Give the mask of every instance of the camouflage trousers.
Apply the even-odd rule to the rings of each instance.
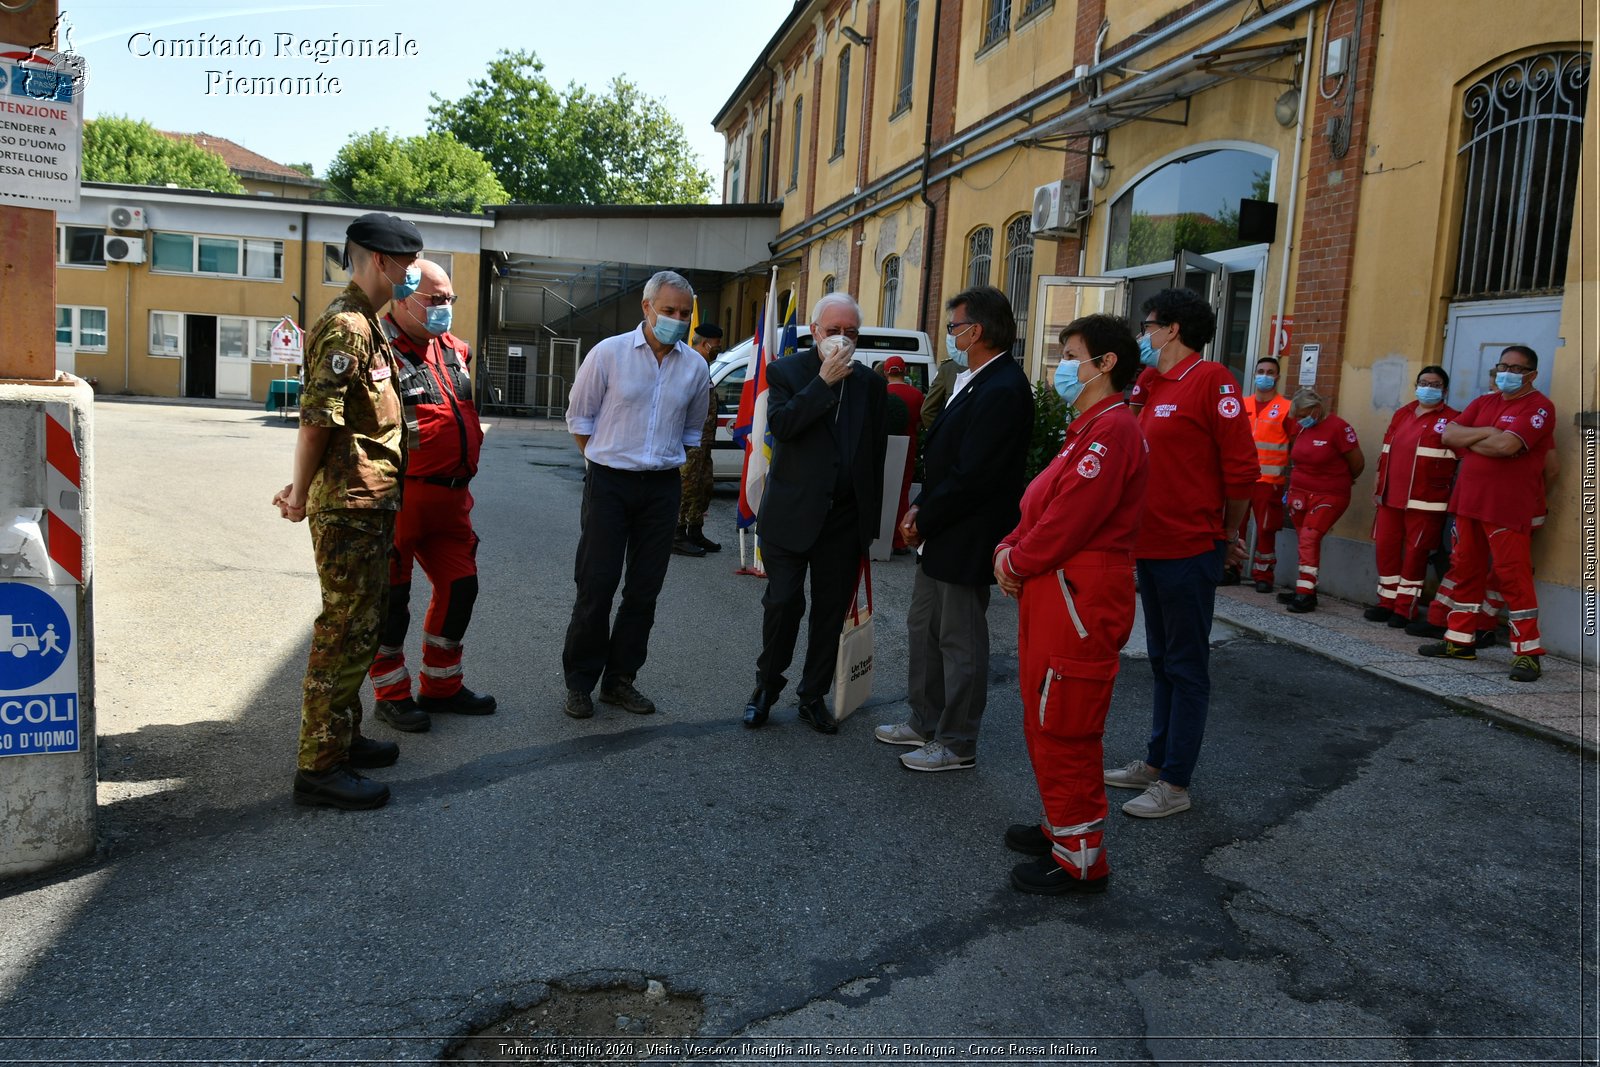
[[[713,483],[713,471],[710,448],[699,447],[687,449],[687,460],[681,471],[681,498],[679,518],[679,526],[700,527],[710,507]]]
[[[388,555],[393,541],[394,512],[375,509],[341,509],[319,512],[309,517],[315,560],[321,585],[322,611],[316,619],[304,682],[298,766],[305,771],[325,771],[345,761],[352,738],[358,733],[362,714],[359,691],[377,649],[388,589]]]

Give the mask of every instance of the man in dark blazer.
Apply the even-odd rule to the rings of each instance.
[[[874,736],[883,743],[915,747],[899,758],[907,769],[929,773],[974,767],[979,725],[987,700],[989,639],[986,615],[992,580],[992,556],[997,544],[1018,522],[1034,414],[1032,388],[1010,353],[1017,332],[1011,307],[1003,292],[988,286],[964,290],[949,301],[948,334],[967,358],[967,369],[955,378],[950,398],[931,427],[924,447],[925,484],[900,526],[908,544],[920,545],[920,565],[907,618],[909,722],[878,726]]]
[[[862,317],[858,304],[846,293],[825,295],[814,308],[810,325],[813,348],[773,362],[768,369],[767,422],[773,441],[772,459],[756,527],[769,584],[763,597],[763,647],[757,663],[757,685],[743,713],[746,727],[762,726],[784,686],[801,619],[806,610],[804,583],[809,567],[812,599],[806,656],[797,690],[800,718],[819,732],[832,735],[839,729],[822,698],[832,686],[839,638],[863,561],[878,530],[881,512],[886,444],[886,387],[882,377],[852,359]]]

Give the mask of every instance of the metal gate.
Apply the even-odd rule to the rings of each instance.
[[[480,408],[485,413],[502,413],[554,419],[564,417],[578,362],[579,340],[567,338],[523,338],[493,335],[484,345],[481,354]]]

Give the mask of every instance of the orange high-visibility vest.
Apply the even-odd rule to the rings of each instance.
[[[1262,474],[1259,482],[1283,486],[1287,481],[1291,435],[1286,425],[1290,410],[1290,399],[1275,394],[1270,402],[1258,412],[1257,398],[1252,394],[1244,399],[1244,407],[1249,418]]]

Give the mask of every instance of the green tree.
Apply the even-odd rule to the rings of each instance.
[[[712,177],[692,163],[682,126],[661,103],[621,77],[613,80],[604,94],[596,94],[574,83],[563,93],[550,85],[535,54],[524,51],[502,51],[464,97],[448,102],[435,95],[429,124],[433,130],[447,131],[482,154],[515,201],[535,203],[703,203],[710,197]]]
[[[114,116],[95,119],[85,123],[83,135],[83,174],[86,181],[155,186],[174,185],[179,187],[242,194],[244,188],[220,155],[186,140],[168,137],[144,121]]]
[[[483,156],[448,133],[434,132],[408,138],[398,138],[381,129],[353,136],[337,153],[326,174],[330,197],[369,205],[408,206],[435,210],[476,211],[486,205],[506,203],[510,198]]]

